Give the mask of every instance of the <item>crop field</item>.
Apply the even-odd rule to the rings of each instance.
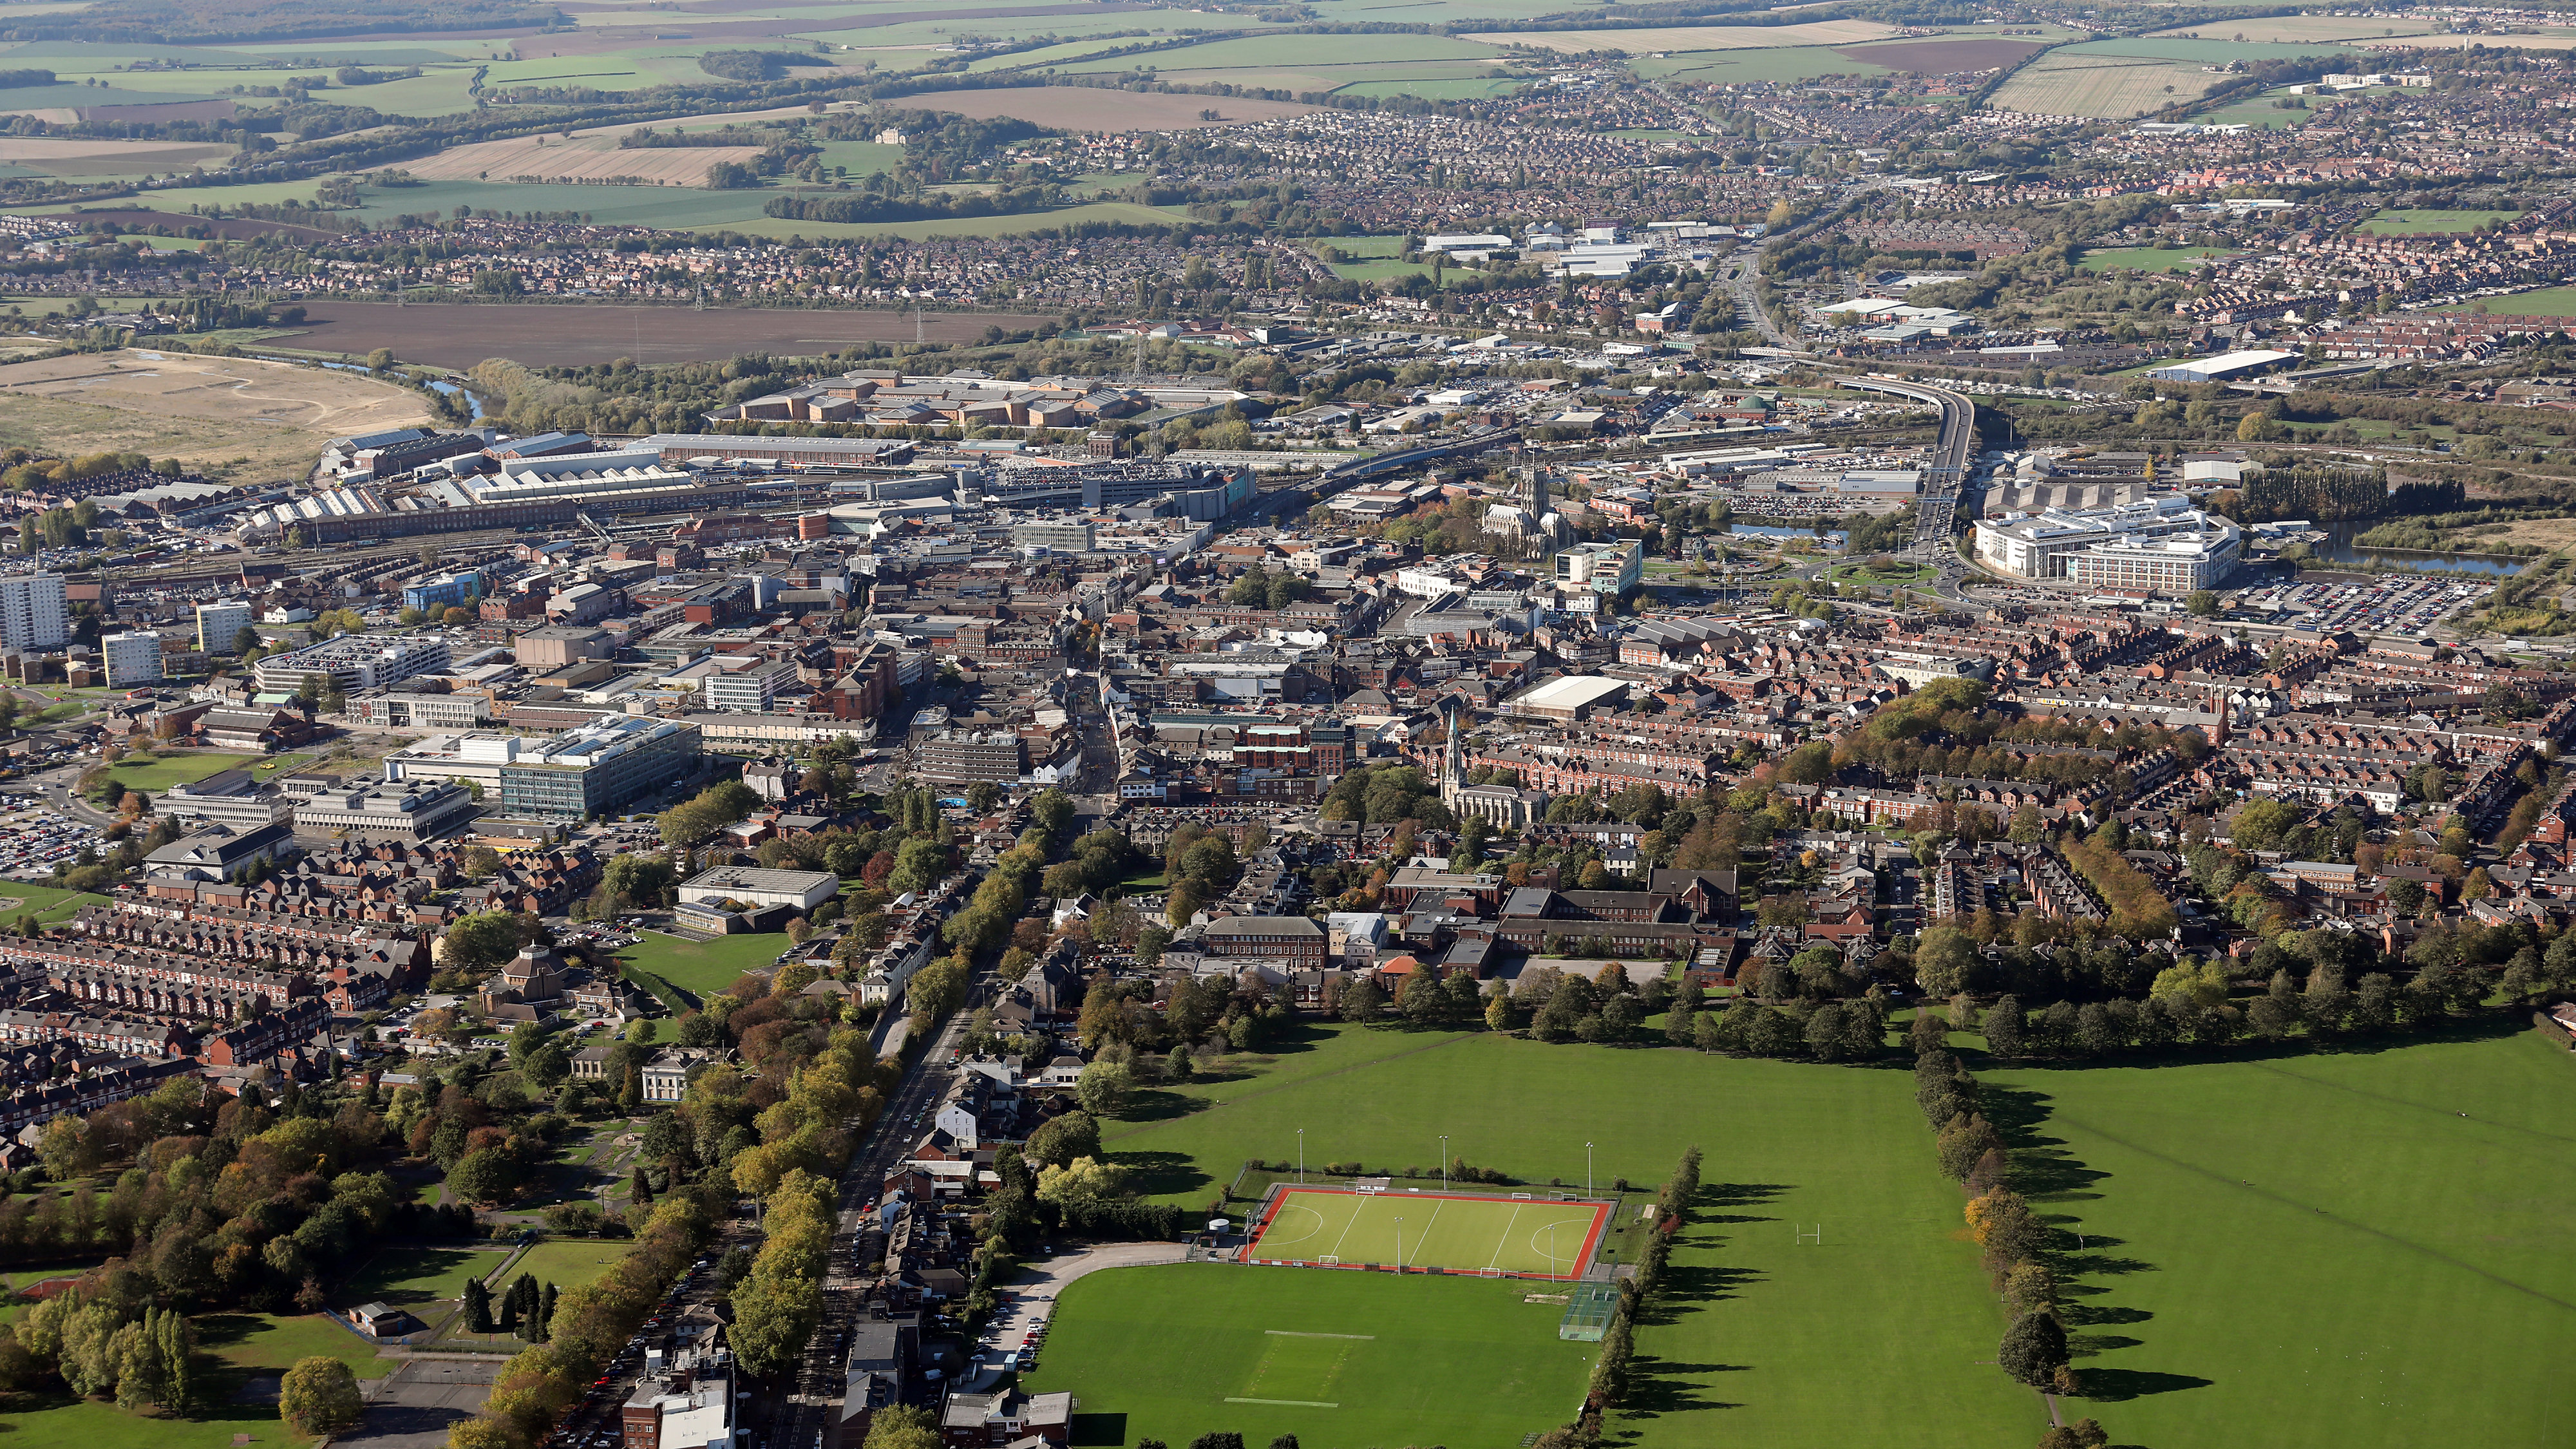
[[[587,364],[624,356],[645,364],[723,359],[751,352],[820,357],[860,342],[911,341],[915,323],[911,313],[801,309],[708,309],[591,305],[416,303],[407,305],[316,300],[309,322],[293,335],[296,346],[327,352],[361,353],[376,346],[390,347],[404,361],[461,369],[498,356],[533,366]],[[945,342],[973,341],[996,324],[1014,332],[1059,320],[1030,314],[925,313],[921,335]]]
[[[2576,48],[2576,30],[2554,28],[2545,32],[2533,34],[2451,33],[2410,38],[2389,42],[2375,48],[2465,49],[2475,45],[2488,49],[2553,50],[2561,51]]]
[[[429,417],[420,395],[388,383],[289,364],[127,350],[0,365],[0,441],[56,454],[131,451],[241,472],[243,480],[302,477],[330,437],[420,423]]]
[[[2411,40],[2429,33],[2429,26],[2391,16],[2309,14],[2238,19],[2187,25],[2156,32],[2152,38],[2181,38],[2273,43],[2333,42],[2405,37]]]
[[[423,180],[486,180],[539,182],[631,180],[636,185],[701,187],[717,162],[748,164],[760,155],[759,147],[716,147],[622,148],[610,137],[588,137],[548,142],[543,136],[474,143],[449,149],[406,168]]]
[[[1222,96],[1132,92],[1069,86],[1048,86],[925,92],[902,98],[902,107],[947,112],[979,119],[1010,117],[1039,125],[1075,131],[1183,130],[1211,126],[1244,124],[1309,113],[1316,107],[1295,103]],[[1158,54],[1157,60],[1199,55],[1201,47]],[[1210,121],[1200,114],[1213,109],[1221,119]]]
[[[2123,119],[2196,98],[2226,78],[2189,63],[2098,55],[2075,55],[2063,50],[2044,56],[2005,80],[1990,101],[1996,109],[2044,115],[2113,119]]]
[[[1694,26],[1606,30],[1494,32],[1464,37],[1494,44],[1531,46],[1566,53],[1618,51],[1631,55],[1668,52],[1779,48],[1792,46],[1857,44],[1886,39],[1899,33],[1898,28],[1875,21],[1837,19],[1782,26]]]
[[[1210,1431],[1234,1431],[1253,1445],[1290,1433],[1307,1449],[1438,1442],[1453,1449],[1515,1449],[1528,1437],[1569,1420],[1581,1399],[1594,1345],[1556,1337],[1563,1308],[1521,1281],[1172,1265],[1095,1272],[1069,1285],[1059,1300],[1043,1363],[1022,1385],[1032,1393],[1070,1390],[1080,1397],[1072,1434],[1073,1445],[1182,1444]]]
[[[1676,77],[1712,84],[1741,84],[1755,81],[1794,82],[1829,75],[1875,76],[1889,73],[1890,68],[1854,58],[1850,54],[1828,47],[1789,47],[1773,49],[1677,53],[1660,58],[1647,57],[1630,60],[1628,68],[1644,78]]]
[[[2310,56],[2328,57],[2361,56],[2352,46],[2336,43],[2268,43],[2205,39],[2195,40],[2155,36],[2114,38],[2067,46],[2049,57],[2115,57],[2158,59],[2220,67],[2238,61],[2279,60]]]
[[[1229,37],[1145,57],[1163,71],[1301,70],[1420,61],[1496,61],[1499,57],[1494,47],[1459,37],[1405,34],[1296,34],[1277,36]],[[1128,57],[1068,63],[1060,68],[1070,73],[1126,71],[1131,63]],[[1125,99],[1119,92],[1101,92],[1112,99]]]
[[[2576,1059],[2530,1030],[2369,1051],[2137,1068],[1982,1070],[2021,1178],[2049,1187],[2033,1205],[2083,1242],[2064,1244],[2060,1274],[2076,1283],[2075,1366],[2115,1442],[2198,1449],[2243,1442],[2244,1425],[2259,1416],[2275,1449],[2466,1443],[2576,1445],[2576,1424],[2541,1386],[2576,1322],[2576,1265],[2562,1249],[2576,1223],[2576,1164],[2556,1149],[2576,1136]]]
[[[120,177],[161,174],[198,168],[230,158],[236,148],[226,145],[45,137],[0,137],[0,161],[25,167],[31,172],[67,178]]]
[[[2436,235],[2466,233],[2490,222],[2510,222],[2521,213],[2515,211],[2485,210],[2406,209],[2380,211],[2356,228],[2363,233],[2377,235]]]
[[[1457,1273],[1495,1273],[1555,1279],[1577,1278],[1590,1260],[1612,1209],[1607,1203],[1550,1201],[1545,1194],[1520,1194],[1521,1199],[1406,1190],[1370,1195],[1342,1189],[1292,1188],[1279,1192],[1266,1210],[1245,1253],[1246,1262],[1380,1266]]]
[[[2045,40],[1984,37],[1949,39],[1915,40],[1887,44],[1838,48],[1841,54],[1892,70],[1939,74],[1957,74],[1999,69],[2017,63],[2046,46]]]

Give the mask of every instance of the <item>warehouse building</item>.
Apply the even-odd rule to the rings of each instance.
[[[2301,354],[2283,350],[2256,349],[2235,351],[2206,358],[2177,362],[2148,371],[2145,375],[2150,379],[2194,383],[2226,381],[2256,376],[2299,358]]]

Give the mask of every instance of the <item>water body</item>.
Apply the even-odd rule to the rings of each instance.
[[[463,396],[470,411],[470,419],[479,422],[485,415],[485,408],[479,397],[466,388],[443,380],[428,380],[426,386],[443,395]],[[325,368],[373,376],[371,369],[359,364],[323,361],[316,364]]]
[[[2339,522],[2323,525],[2328,535],[2325,541],[2312,547],[2313,555],[2325,561],[2359,567],[2374,564],[2392,570],[2501,578],[2519,573],[2529,562],[2412,550],[2367,548],[2356,545],[2353,539],[2371,525],[2364,522]]]

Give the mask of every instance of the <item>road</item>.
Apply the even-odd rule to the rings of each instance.
[[[841,1180],[840,1209],[824,1285],[822,1316],[799,1361],[793,1391],[770,1397],[764,1449],[818,1449],[836,1414],[846,1386],[846,1337],[879,1282],[854,1260],[863,1224],[862,1208],[875,1200],[884,1180],[926,1125],[920,1121],[945,1093],[955,1073],[947,1058],[963,1036],[967,1012],[954,1013],[933,1045],[914,1060],[874,1127],[855,1153]]]

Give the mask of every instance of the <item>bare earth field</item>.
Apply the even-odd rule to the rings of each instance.
[[[178,171],[221,160],[234,152],[234,147],[218,144],[174,144],[169,142],[0,136],[0,163],[15,163],[59,177],[122,176]]]
[[[1872,21],[1841,19],[1774,27],[1736,26],[1704,26],[1639,29],[1495,33],[1468,35],[1461,38],[1499,45],[1528,45],[1570,53],[1615,49],[1629,54],[1867,43],[1898,34],[1897,27]]]
[[[0,441],[65,455],[131,450],[203,465],[239,464],[230,474],[240,482],[303,477],[329,437],[422,423],[429,416],[416,392],[366,378],[280,363],[125,350],[103,354],[71,355],[0,367]]]
[[[1993,38],[1918,41],[1860,47],[1837,47],[1837,53],[1896,71],[1914,71],[1937,76],[1998,69],[2017,63],[2046,45],[2045,41]]]
[[[748,164],[761,153],[758,147],[660,148],[621,149],[613,138],[601,136],[549,142],[542,137],[512,138],[453,147],[407,168],[416,176],[428,180],[472,180],[545,182],[618,180],[630,184],[698,187],[704,184],[709,170],[720,161]]]
[[[1312,112],[1318,107],[1295,103],[1233,97],[1154,93],[1062,86],[924,92],[900,98],[899,106],[949,112],[977,119],[1008,117],[1044,126],[1090,132],[1192,129],[1209,126],[1245,124]],[[1223,119],[1211,121],[1199,118],[1202,111],[1215,109]]]
[[[363,354],[381,345],[404,360],[460,369],[497,356],[533,366],[589,365],[626,357],[645,364],[724,359],[748,352],[821,356],[855,343],[912,341],[915,319],[899,312],[559,305],[354,303],[317,300],[309,304],[312,317],[291,344],[295,348]],[[925,314],[921,334],[930,341],[974,342],[992,325],[1013,331],[1057,323],[1056,317],[1024,314]]]

